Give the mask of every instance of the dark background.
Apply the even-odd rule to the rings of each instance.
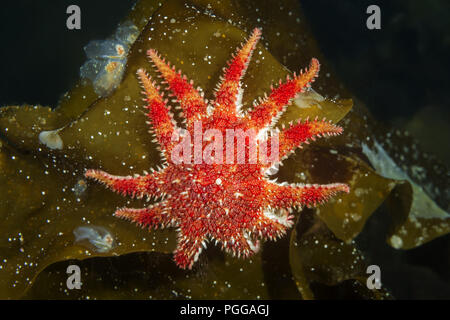
[[[323,52],[348,89],[363,101],[380,121],[409,130],[420,140],[424,149],[435,153],[444,161],[450,163],[449,149],[450,133],[448,124],[450,117],[448,107],[450,103],[450,0],[399,0],[377,1],[355,0],[302,0],[302,5]],[[56,106],[60,97],[75,84],[79,77],[79,68],[85,61],[83,47],[91,40],[107,38],[114,32],[119,21],[127,14],[135,0],[108,1],[104,0],[17,0],[2,3],[0,15],[0,35],[3,42],[0,52],[0,106],[26,103]],[[382,281],[397,298],[450,298],[450,252],[449,237],[440,238],[419,248],[405,252],[400,252],[385,245],[386,214],[381,210],[370,219],[364,232],[358,240],[361,247],[367,251],[371,260],[382,267]],[[66,28],[66,8],[74,3],[82,8],[82,30],[71,31]],[[382,30],[368,30],[366,26],[366,8],[372,4],[380,5],[382,14]]]
[[[302,6],[323,53],[332,64],[337,74],[349,90],[365,103],[378,120],[394,127],[410,131],[419,141],[423,150],[434,153],[450,167],[450,109],[450,0],[387,0],[383,1],[363,0],[301,0]],[[396,250],[387,245],[385,241],[389,220],[386,208],[382,207],[371,216],[357,240],[359,247],[365,251],[371,263],[380,265],[382,272],[382,281],[397,299],[450,299],[450,235],[438,238],[414,250],[402,251]],[[381,30],[367,30],[366,25],[366,9],[371,3],[381,7]]]
[[[340,77],[344,80],[351,91],[356,92],[369,106],[377,106],[372,110],[378,117],[388,119],[410,114],[427,104],[450,104],[450,75],[450,1],[442,0],[421,1],[417,0],[387,0],[383,1],[363,0],[352,1],[304,0],[301,3],[306,12],[315,33],[327,58],[332,60]],[[369,30],[365,27],[367,18],[366,9],[370,4],[376,4],[381,8],[382,24],[381,30]],[[386,104],[386,98],[391,102]]]
[[[376,0],[303,0],[300,1],[315,35],[323,52],[335,68],[336,73],[352,93],[364,102],[378,119],[397,128],[409,130],[419,141],[424,151],[436,154],[450,168],[450,107],[450,1],[446,0]],[[366,23],[368,16],[365,11],[370,4],[377,4],[381,10],[381,30],[367,30]]]
[[[135,2],[134,0],[107,1],[107,0],[18,0],[2,2],[2,8],[0,12],[0,34],[3,42],[0,54],[1,67],[0,88],[0,106],[27,103],[55,107],[60,97],[74,85],[79,80],[79,69],[86,59],[83,47],[93,40],[103,40],[110,36],[115,30],[120,20],[128,15],[130,9]],[[66,19],[70,16],[66,12],[67,6],[77,4],[81,9],[81,30],[68,30],[66,26]]]

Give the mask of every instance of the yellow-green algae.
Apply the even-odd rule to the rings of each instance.
[[[448,219],[441,221],[416,217],[420,224],[432,233],[412,228],[409,217],[412,194],[409,182],[394,180],[378,175],[362,151],[362,142],[374,147],[371,138],[379,135],[378,127],[360,102],[351,110],[353,101],[336,97],[351,97],[329,69],[308,29],[296,1],[286,1],[281,8],[277,2],[236,1],[164,1],[140,0],[127,18],[142,32],[128,53],[128,61],[122,81],[110,96],[99,98],[90,83],[81,82],[63,98],[55,110],[38,106],[13,106],[0,109],[1,154],[0,161],[1,224],[0,229],[0,298],[36,297],[73,298],[214,298],[253,299],[276,298],[320,298],[322,292],[311,290],[311,282],[346,286],[350,280],[352,291],[365,298],[384,298],[389,296],[384,290],[369,292],[361,287],[365,279],[363,258],[352,241],[362,230],[367,219],[388,196],[394,219],[392,234],[402,228],[406,230],[402,242],[407,249],[449,232]],[[302,118],[325,117],[336,122],[343,118],[344,134],[339,137],[318,141],[313,145],[298,151],[287,160],[277,176],[284,181],[318,183],[343,182],[350,184],[351,191],[316,210],[316,217],[311,209],[300,214],[295,229],[288,237],[264,246],[262,252],[247,260],[235,259],[214,247],[209,248],[192,271],[179,271],[171,261],[171,252],[175,246],[174,230],[144,230],[111,216],[115,208],[123,205],[139,207],[145,205],[140,201],[129,201],[95,184],[86,184],[83,175],[85,168],[100,168],[118,175],[139,173],[161,163],[145,120],[141,91],[135,75],[136,70],[143,67],[155,75],[144,53],[150,48],[155,48],[205,91],[206,98],[211,98],[222,69],[231,54],[253,27],[263,27],[263,38],[256,50],[244,80],[244,106],[251,106],[253,100],[270,90],[270,85],[307,65],[310,58],[317,57],[322,63],[321,75],[313,85],[315,91],[296,98],[279,123]],[[102,253],[74,242],[73,229],[84,225],[102,226],[110,231],[116,244],[110,251]],[[75,292],[65,288],[65,268],[74,261],[83,268],[83,290]],[[38,139],[42,131],[52,131],[62,140],[62,149],[49,147]],[[105,279],[113,280],[111,285],[103,283]]]

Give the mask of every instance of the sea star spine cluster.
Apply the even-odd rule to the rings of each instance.
[[[147,52],[150,59],[179,104],[184,118],[187,135],[192,135],[196,124],[200,123],[204,129],[216,132],[212,139],[201,140],[200,151],[201,155],[212,147],[223,147],[220,135],[229,129],[253,130],[257,132],[256,137],[249,136],[241,142],[247,152],[253,142],[261,149],[273,135],[279,135],[279,158],[267,163],[258,158],[255,163],[215,162],[186,163],[174,161],[172,152],[178,142],[173,139],[178,127],[160,90],[143,69],[136,71],[145,96],[148,119],[165,162],[162,168],[140,176],[114,176],[100,170],[87,170],[86,176],[101,182],[114,191],[126,196],[161,200],[143,209],[121,208],[114,213],[118,217],[125,218],[149,229],[172,226],[177,228],[178,242],[174,255],[175,262],[182,268],[191,268],[209,241],[213,241],[226,251],[240,257],[247,257],[259,251],[259,239],[275,239],[281,237],[293,224],[292,207],[314,206],[327,200],[339,192],[348,192],[348,185],[335,183],[325,185],[277,183],[269,177],[285,158],[298,147],[318,137],[338,135],[343,129],[325,120],[300,121],[280,130],[273,128],[273,124],[295,95],[307,89],[318,74],[320,63],[312,58],[310,68],[272,89],[269,96],[261,101],[246,113],[240,111],[242,94],[241,81],[261,34],[260,29],[255,29],[250,37],[237,51],[228,64],[215,93],[215,100],[210,103],[203,98],[203,94],[193,87],[193,83],[167,63],[156,51],[151,49]],[[230,150],[235,154],[237,149],[233,144]],[[213,148],[213,159],[217,154],[217,149]],[[271,154],[275,151],[270,144],[269,150]],[[245,152],[245,160],[250,158]]]
[[[317,59],[313,58],[310,63],[309,69],[304,72],[302,70],[299,75],[294,74],[293,80],[288,75],[286,83],[279,82],[279,85],[276,89],[272,88],[272,92],[267,99],[263,100],[260,104],[255,106],[248,114],[249,121],[251,126],[258,129],[264,128],[268,123],[272,123],[277,120],[278,116],[283,112],[290,101],[296,94],[305,90],[305,88],[309,88],[311,84],[317,76],[320,69],[320,65]]]

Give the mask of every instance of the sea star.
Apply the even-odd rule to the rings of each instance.
[[[320,65],[317,59],[312,59],[308,70],[300,73],[272,90],[269,96],[262,100],[246,113],[241,112],[241,81],[261,34],[260,30],[256,28],[248,40],[237,51],[226,68],[215,93],[215,100],[210,105],[188,80],[162,59],[155,50],[150,49],[147,53],[180,105],[185,122],[186,133],[195,136],[195,125],[200,123],[203,129],[215,129],[222,133],[229,129],[255,130],[259,135],[245,139],[245,150],[249,150],[252,142],[260,148],[277,132],[279,140],[278,151],[279,158],[270,162],[264,162],[260,158],[254,163],[225,163],[216,160],[220,158],[217,153],[211,156],[212,162],[181,162],[174,158],[174,151],[180,144],[175,142],[179,129],[158,88],[143,69],[136,71],[145,95],[147,114],[165,163],[159,170],[133,176],[114,176],[100,170],[87,170],[85,175],[103,183],[113,191],[133,197],[162,197],[161,201],[141,209],[121,208],[115,212],[115,216],[127,219],[149,228],[177,227],[178,241],[174,254],[174,260],[179,267],[191,269],[208,241],[215,241],[224,250],[240,257],[247,257],[259,250],[259,239],[275,239],[282,236],[293,224],[292,207],[312,206],[325,201],[340,191],[349,192],[348,186],[340,183],[321,185],[277,183],[269,178],[285,158],[302,144],[319,137],[340,134],[343,129],[325,120],[299,121],[281,130],[273,129],[274,123],[295,95],[307,89],[318,74]],[[205,152],[211,139],[200,142],[200,156]],[[237,152],[233,144],[231,148],[233,159]],[[272,145],[266,149],[272,152]],[[250,160],[246,152],[245,159]]]

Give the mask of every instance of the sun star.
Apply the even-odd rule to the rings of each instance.
[[[259,251],[260,240],[274,240],[284,235],[293,223],[292,209],[297,207],[314,206],[327,200],[338,192],[349,192],[347,184],[336,183],[323,185],[278,183],[270,178],[284,159],[304,143],[317,137],[337,135],[343,132],[341,128],[324,119],[299,121],[281,130],[274,129],[275,122],[296,95],[308,89],[318,74],[320,65],[317,59],[312,59],[309,68],[271,90],[270,95],[255,105],[245,114],[241,109],[242,88],[240,83],[261,34],[260,29],[254,29],[252,35],[237,51],[226,68],[215,93],[215,100],[209,103],[193,86],[192,81],[189,81],[161,58],[156,51],[151,49],[147,52],[149,57],[180,105],[187,135],[193,136],[195,125],[200,123],[204,130],[213,129],[223,133],[229,129],[254,130],[258,136],[244,140],[245,151],[249,151],[250,144],[255,143],[259,149],[276,133],[279,141],[277,159],[269,162],[259,159],[254,163],[220,162],[214,161],[216,154],[212,153],[213,162],[181,162],[174,158],[175,150],[180,142],[175,138],[180,131],[159,89],[143,69],[138,69],[137,74],[144,91],[148,118],[165,163],[162,168],[143,175],[125,176],[115,176],[99,170],[87,170],[85,176],[101,182],[114,191],[126,196],[154,198],[162,197],[161,201],[144,208],[119,208],[114,216],[129,220],[149,229],[175,227],[178,235],[178,240],[173,259],[179,267],[191,269],[209,240],[221,246],[223,250],[239,257],[247,257]],[[204,139],[200,144],[201,152],[206,150],[212,139]],[[236,156],[238,146],[232,147],[232,152]]]

